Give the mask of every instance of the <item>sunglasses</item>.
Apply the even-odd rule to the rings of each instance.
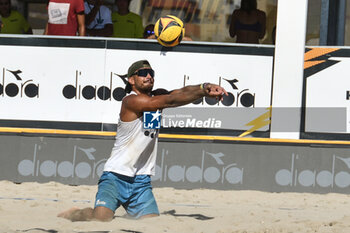
[[[148,30],[147,29],[146,34],[151,35],[155,34],[154,33],[154,31],[152,30]]]
[[[155,73],[153,69],[141,69],[134,73],[134,75],[137,75],[143,77],[147,77],[148,73],[153,79],[155,74]]]

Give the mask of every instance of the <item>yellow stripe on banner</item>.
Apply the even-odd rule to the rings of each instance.
[[[115,136],[116,132],[93,131],[71,130],[66,130],[46,129],[26,128],[20,128],[4,127],[0,127],[0,132],[9,133],[24,133],[43,134],[54,134],[73,135],[83,135],[102,136]]]
[[[160,134],[159,138],[169,139],[202,140],[210,140],[240,142],[248,142],[285,143],[308,144],[323,144],[346,145],[350,145],[350,141],[323,140],[305,139],[284,139],[262,138],[244,138],[240,137],[220,136],[198,135],[193,135],[171,134]],[[116,132],[89,131],[75,130],[66,130],[46,129],[24,128],[0,127],[0,133],[21,133],[44,134],[49,134],[72,135],[80,135],[101,136],[116,136]]]

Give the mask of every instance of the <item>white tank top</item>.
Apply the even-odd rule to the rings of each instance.
[[[141,117],[131,122],[124,122],[119,120],[117,128],[117,133],[116,140],[109,159],[107,161],[104,167],[104,171],[109,171],[131,177],[138,175],[155,175],[155,166],[157,150],[158,136],[158,130],[154,129],[143,129],[143,117]]]

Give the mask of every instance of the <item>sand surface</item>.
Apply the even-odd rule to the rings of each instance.
[[[53,182],[42,184],[31,182],[17,184],[7,181],[0,181],[0,232],[18,233],[23,232],[31,233],[82,232],[104,233],[115,232],[139,232],[146,233],[169,232],[213,233],[236,232],[322,232],[326,233],[335,232],[350,233],[350,195],[338,194],[282,193],[271,193],[256,191],[223,191],[203,189],[189,190],[179,190],[171,188],[154,188],[154,192],[161,213],[160,217],[138,220],[133,220],[125,217],[125,212],[121,207],[116,211],[114,220],[108,223],[96,222],[71,222],[65,219],[55,217],[58,213],[73,206],[82,207],[92,207],[97,186],[71,186]]]

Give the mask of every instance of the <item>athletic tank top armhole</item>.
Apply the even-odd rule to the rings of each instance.
[[[122,121],[120,118],[119,121],[124,124],[129,124],[127,123],[131,124],[137,121],[138,120],[142,120],[143,117],[142,116],[134,120],[130,121]]]
[[[129,122],[129,124],[133,123],[138,120],[142,120],[142,116],[132,121],[122,121],[119,117],[119,121],[124,124],[128,124]],[[137,95],[138,94],[133,91],[131,91],[127,96],[133,95]],[[124,99],[126,97],[125,95]]]

